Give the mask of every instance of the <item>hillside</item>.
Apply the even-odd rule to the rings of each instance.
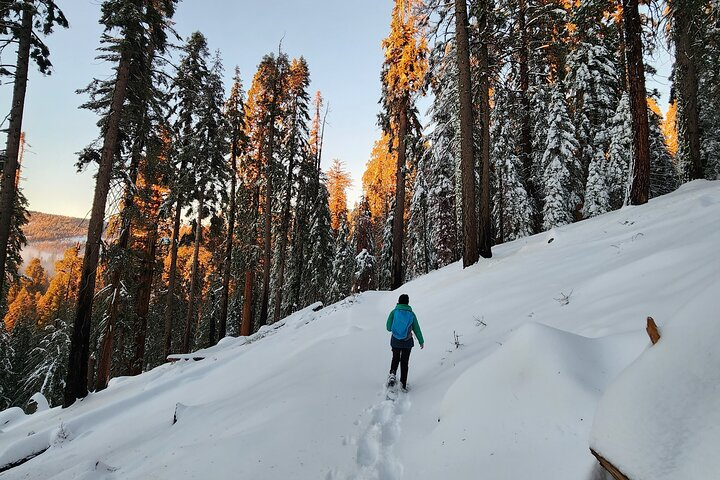
[[[84,244],[87,234],[87,219],[77,218],[31,211],[29,222],[23,229],[29,244],[23,249],[22,256],[26,262],[32,258],[40,258],[44,267],[51,275],[54,271],[54,263],[61,259],[65,250],[77,244]]]
[[[0,474],[0,479],[292,479],[296,480],[505,479],[601,480],[603,476],[588,448],[597,404],[612,381],[649,347],[644,321],[649,314],[661,325],[692,325],[698,316],[716,316],[720,308],[720,182],[694,181],[641,207],[632,207],[496,247],[492,257],[464,270],[457,263],[410,282],[397,292],[367,292],[314,312],[310,307],[249,337],[226,338],[217,346],[194,354],[204,360],[168,363],[139,376],[114,379],[107,390],[91,395],[67,409],[43,409],[29,416],[14,408],[0,413],[0,467],[42,451],[37,457]],[[410,363],[410,392],[393,401],[386,400],[383,386],[390,360],[389,337],[384,323],[400,292],[408,294],[424,333],[426,349],[413,348]],[[702,437],[713,446],[720,441],[716,428],[714,436]]]

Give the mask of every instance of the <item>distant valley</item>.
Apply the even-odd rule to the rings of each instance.
[[[47,270],[49,275],[53,275],[55,262],[62,259],[65,250],[79,243],[83,248],[87,233],[87,219],[48,214],[39,212],[30,212],[30,223],[23,228],[28,243],[21,253],[25,263],[34,258],[40,258],[43,266]]]

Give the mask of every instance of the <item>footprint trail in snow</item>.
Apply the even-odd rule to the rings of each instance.
[[[403,466],[394,452],[394,446],[400,437],[401,431],[400,423],[402,414],[406,412],[411,405],[407,394],[400,393],[396,400],[384,399],[369,409],[370,422],[357,442],[356,464],[356,471],[348,476],[348,480],[401,480],[403,471]]]

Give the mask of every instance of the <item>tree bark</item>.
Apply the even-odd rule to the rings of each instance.
[[[488,23],[489,0],[484,0],[481,4],[481,9],[478,22],[481,43],[479,52],[480,86],[480,107],[481,151],[481,185],[480,192],[479,253],[484,258],[491,258],[492,235],[491,231],[492,227],[490,205],[490,109],[489,94],[490,90],[488,41],[487,37]]]
[[[220,301],[219,338],[224,338],[227,334],[227,323],[229,296],[229,290],[232,262],[232,254],[236,213],[235,210],[235,199],[237,187],[237,135],[236,133],[231,149],[231,166],[232,172],[230,182],[230,195],[228,219],[228,231],[226,237],[225,266],[223,274],[221,303]]]
[[[27,87],[32,29],[33,11],[27,8],[23,13],[20,31],[18,37],[18,49],[12,103],[8,128],[6,148],[6,160],[3,168],[2,185],[0,192],[0,301],[4,301],[7,253],[12,224],[17,185],[16,179],[19,166],[19,153],[20,149],[25,98]]]
[[[627,72],[633,131],[633,152],[634,156],[632,178],[628,200],[631,205],[640,205],[646,203],[649,197],[649,176],[650,166],[649,143],[649,130],[647,108],[647,97],[645,81],[641,33],[642,28],[638,6],[638,0],[623,0],[623,17],[626,45]]]
[[[78,296],[78,300],[70,347],[68,371],[65,389],[63,406],[67,407],[73,404],[77,398],[84,398],[87,394],[87,377],[92,311],[97,269],[104,225],[104,218],[113,164],[116,155],[120,121],[129,80],[130,60],[130,52],[124,49],[121,54],[115,86],[98,170],[91,214]]]
[[[182,205],[182,194],[178,191],[178,197],[176,201],[172,236],[171,240],[170,263],[168,277],[168,281],[167,302],[165,316],[165,330],[164,335],[165,339],[164,356],[165,358],[172,353],[172,337],[174,309],[177,271],[177,262]],[[181,165],[181,171],[184,170],[185,164]]]
[[[465,0],[455,0],[455,18],[457,53],[457,60],[459,76],[459,99],[460,131],[462,207],[463,247],[463,269],[474,264],[479,260],[478,235],[478,221],[476,211],[475,184],[474,152],[472,95],[469,46],[467,6]]]
[[[529,65],[529,44],[527,20],[527,0],[519,0],[518,15],[517,19],[520,41],[519,57],[518,61],[519,65],[521,112],[520,152],[523,169],[523,179],[526,190],[534,206],[540,205],[540,191],[533,180],[533,160],[532,131],[530,114],[531,104],[529,89],[530,82]],[[541,230],[542,217],[536,212],[533,219],[533,230],[536,234]]]
[[[405,198],[406,143],[409,99],[405,93],[398,105],[397,161],[396,170],[396,197],[394,215],[392,229],[392,278],[391,289],[397,289],[403,284],[403,254],[404,232]]]
[[[700,179],[704,178],[704,171],[702,163],[699,126],[698,95],[698,77],[696,63],[696,58],[693,54],[692,47],[693,32],[691,32],[693,7],[682,1],[674,0],[670,2],[672,10],[677,72],[678,82],[675,84],[679,91],[679,99],[682,111],[681,120],[684,124],[679,129],[685,154],[689,156],[690,164],[690,180]]]
[[[150,302],[152,290],[156,252],[157,248],[158,224],[154,222],[147,228],[145,240],[145,250],[143,253],[141,270],[137,295],[137,301],[135,311],[136,322],[135,327],[135,353],[130,374],[135,375],[142,373],[143,369],[145,354],[145,348]]]
[[[202,237],[202,213],[204,206],[204,194],[201,192],[198,208],[198,212],[196,222],[196,227],[191,275],[191,281],[188,302],[185,327],[183,347],[183,353],[190,353],[191,345],[195,312],[195,301],[198,279],[199,254],[199,250]]]

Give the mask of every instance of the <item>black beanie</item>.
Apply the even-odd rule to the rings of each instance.
[[[409,304],[409,298],[407,294],[401,294],[397,303],[407,305]]]

